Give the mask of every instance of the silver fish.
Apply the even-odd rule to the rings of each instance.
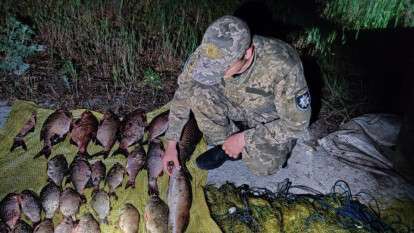
[[[81,197],[76,191],[71,188],[66,188],[62,193],[60,199],[59,205],[60,207],[60,211],[66,218],[70,218],[74,221],[76,219],[76,215],[79,211],[80,206],[82,202],[82,198]]]
[[[127,189],[130,187],[135,188],[135,183],[136,177],[141,170],[144,166],[146,162],[146,156],[145,151],[142,147],[142,146],[139,145],[128,155],[126,169],[128,176],[128,180],[125,189]]]
[[[107,216],[109,215],[110,209],[110,200],[109,196],[105,191],[102,190],[94,192],[90,204],[93,209],[97,215],[100,222],[104,224],[108,224]]]
[[[43,187],[40,193],[40,198],[43,209],[44,210],[46,214],[46,218],[51,219],[53,218],[56,211],[59,207],[60,193],[61,193],[60,189],[55,183],[51,182],[50,182],[45,186]]]
[[[144,218],[146,229],[148,233],[168,233],[168,221],[169,209],[167,204],[156,195],[151,195],[145,207]]]
[[[41,218],[41,209],[42,211],[41,203],[39,200],[39,198],[36,193],[30,190],[25,190],[21,192],[20,197],[20,204],[22,212],[34,223],[40,222]]]
[[[128,203],[126,203],[123,208],[120,215],[118,224],[123,233],[137,233],[139,228],[140,215],[138,211],[132,204]]]
[[[50,159],[47,164],[47,170],[48,178],[53,181],[56,185],[61,186],[62,182],[68,171],[68,164],[64,155],[63,154],[59,154]]]

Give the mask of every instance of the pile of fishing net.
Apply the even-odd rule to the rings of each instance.
[[[209,185],[205,187],[205,193],[212,217],[221,228],[223,232],[235,232],[239,233],[250,232],[282,232],[286,233],[295,232],[414,232],[414,202],[395,202],[384,210],[379,207],[374,198],[366,193],[361,192],[354,195],[346,182],[339,180],[334,184],[330,193],[325,195],[317,191],[304,186],[293,186],[289,179],[279,183],[278,192],[271,192],[267,189],[257,188],[251,188],[246,185],[236,187],[230,183],[225,184],[220,187]],[[308,194],[293,194],[290,189],[304,189]],[[361,203],[362,198],[369,205],[365,205]]]

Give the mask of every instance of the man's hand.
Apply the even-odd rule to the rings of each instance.
[[[176,167],[180,166],[178,159],[178,153],[176,147],[177,142],[172,140],[167,141],[167,145],[163,159],[163,167],[165,172],[170,176],[171,176],[172,170],[170,166],[170,162],[173,162],[174,167]]]
[[[226,153],[226,154],[235,159],[237,159],[240,155],[240,154],[243,150],[245,146],[245,143],[244,132],[240,132],[242,133],[237,133],[227,138],[222,146],[222,148]]]

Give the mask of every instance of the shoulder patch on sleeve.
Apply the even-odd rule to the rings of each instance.
[[[295,100],[296,104],[299,109],[299,110],[304,111],[308,110],[310,106],[311,100],[310,94],[309,91],[304,92],[306,93],[298,94],[296,95]]]

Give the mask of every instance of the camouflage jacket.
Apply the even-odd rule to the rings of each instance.
[[[310,97],[305,79],[301,62],[297,52],[288,44],[277,39],[254,36],[253,41],[255,48],[254,60],[251,66],[241,75],[230,80],[223,80],[219,88],[232,103],[243,109],[245,119],[248,123],[249,129],[245,131],[246,143],[252,142],[254,137],[258,136],[273,137],[278,143],[283,143],[292,138],[298,137],[308,126],[311,114]],[[204,86],[192,79],[192,73],[199,55],[198,48],[187,61],[183,71],[178,78],[178,88],[171,103],[169,119],[169,128],[166,134],[166,139],[179,141],[183,127],[189,118],[190,106],[190,98],[198,98],[193,91],[195,85]],[[202,87],[209,88],[209,86]]]

